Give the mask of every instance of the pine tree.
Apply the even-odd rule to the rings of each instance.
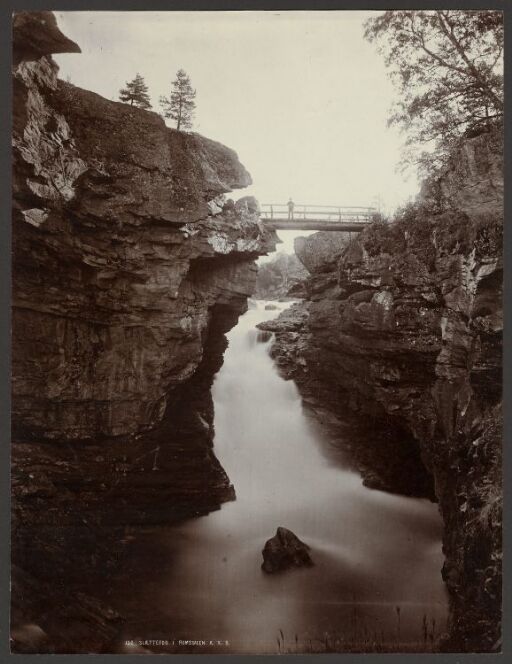
[[[164,116],[176,121],[176,125],[178,130],[182,128],[189,129],[192,127],[192,121],[196,105],[194,99],[197,93],[192,87],[190,79],[184,70],[180,69],[177,73],[176,78],[173,82],[170,97],[160,97],[160,104],[163,109]]]
[[[149,97],[147,84],[146,85],[143,77],[138,72],[132,81],[126,83],[126,88],[121,89],[119,95],[120,101],[145,109],[150,109],[152,108]]]

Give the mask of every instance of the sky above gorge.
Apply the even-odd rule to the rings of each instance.
[[[284,202],[291,196],[297,204],[374,205],[379,195],[384,211],[390,212],[417,194],[418,182],[412,175],[407,178],[396,170],[403,136],[385,125],[395,92],[385,70],[383,59],[363,37],[363,22],[372,12],[342,11],[252,12],[55,12],[62,31],[81,46],[82,54],[57,54],[61,78],[117,101],[119,89],[139,71],[146,79],[154,109],[160,113],[159,96],[168,94],[178,68],[186,69],[197,92],[197,108],[193,130],[234,148],[255,182],[250,188],[234,193],[234,197],[253,193],[261,203]]]

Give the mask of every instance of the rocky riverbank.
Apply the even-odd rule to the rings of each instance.
[[[443,545],[446,560],[442,573],[450,594],[451,617],[450,634],[440,646],[447,651],[485,651],[499,650],[501,605],[501,440],[502,254],[503,190],[501,129],[497,128],[465,140],[442,176],[425,184],[417,203],[408,207],[391,223],[375,223],[350,242],[330,243],[325,232],[296,241],[296,253],[310,273],[305,301],[261,328],[276,332],[272,354],[284,375],[295,380],[306,402],[335,433],[338,426],[337,414],[351,411],[366,422],[361,445],[355,453],[366,485],[419,495],[434,491],[445,525]]]
[[[257,201],[249,197],[233,202],[224,195],[252,182],[233,150],[201,136],[168,129],[158,114],[111,101],[59,80],[51,54],[81,50],[61,33],[50,12],[20,12],[14,16],[13,243],[13,455],[13,579],[12,584],[14,649],[63,652],[101,651],[116,634],[118,616],[100,596],[99,587],[122,563],[130,526],[164,524],[187,516],[206,513],[233,497],[233,488],[213,452],[213,411],[210,392],[211,382],[222,361],[227,332],[245,310],[256,281],[255,258],[275,249],[276,235],[261,226]],[[33,645],[22,626],[34,623],[42,630]]]

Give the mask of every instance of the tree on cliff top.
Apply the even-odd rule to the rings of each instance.
[[[147,84],[146,85],[143,77],[138,72],[132,81],[126,83],[126,88],[120,89],[119,96],[120,101],[148,110],[152,108],[149,97]]]
[[[176,126],[179,131],[181,128],[190,129],[192,126],[192,121],[196,105],[194,100],[197,92],[192,87],[190,79],[184,70],[180,69],[176,74],[176,78],[172,83],[172,88],[170,97],[160,96],[160,104],[163,109],[164,116],[176,121]]]
[[[404,166],[416,164],[426,173],[436,170],[461,136],[468,133],[480,131],[491,122],[500,122],[503,116],[503,15],[502,11],[438,10],[402,10],[385,12],[377,17],[368,19],[365,24],[365,36],[370,42],[376,41],[400,95],[387,124],[400,127],[407,132],[403,162]]]

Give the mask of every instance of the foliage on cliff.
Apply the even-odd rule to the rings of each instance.
[[[148,110],[152,108],[148,92],[148,88],[142,76],[138,72],[134,79],[126,83],[126,87],[120,90],[119,95],[120,101]]]
[[[501,251],[503,236],[503,222],[494,215],[486,213],[474,219],[462,212],[448,211],[434,215],[429,207],[423,203],[412,203],[398,212],[392,223],[382,222],[369,227],[363,238],[363,246],[371,257],[385,254],[394,255],[400,260],[401,255],[406,249],[411,252],[431,271],[435,269],[436,258],[448,255],[459,254],[468,255],[474,248],[476,260],[487,255],[495,255]]]
[[[407,134],[404,162],[419,164],[426,172],[438,169],[461,136],[470,134],[482,126],[503,116],[503,13],[499,11],[439,10],[391,10],[367,21],[365,35],[371,41],[376,41],[398,90],[398,98],[388,122],[405,130]]]
[[[160,104],[163,109],[163,113],[165,117],[176,121],[176,128],[179,132],[180,128],[188,129],[192,128],[192,124],[196,103],[195,104],[196,91],[192,86],[190,78],[183,69],[179,69],[176,75],[176,79],[172,83],[172,89],[169,97],[160,96]]]

